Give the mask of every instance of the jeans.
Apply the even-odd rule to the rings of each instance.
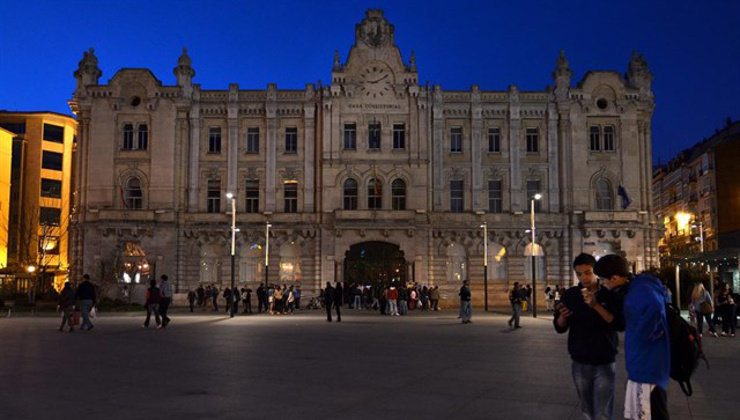
[[[697,330],[699,334],[703,334],[703,322],[704,318],[706,318],[708,326],[709,331],[713,333],[715,332],[715,329],[711,319],[711,314],[701,314],[701,313],[697,311],[695,313],[697,321]]]
[[[613,418],[613,413],[615,382],[615,363],[600,365],[593,365],[583,364],[573,361],[572,364],[572,374],[575,386],[578,393],[584,418],[588,419],[599,420],[605,419],[610,420]]]
[[[147,327],[149,326],[150,320],[151,315],[154,314],[155,316],[156,325],[158,326],[161,324],[159,310],[159,304],[150,304],[146,305],[147,310],[147,314],[146,319],[143,326]]]
[[[399,313],[396,299],[389,299],[389,307],[388,314],[391,315],[399,315]]]
[[[170,322],[170,318],[167,315],[168,309],[171,302],[171,298],[166,298],[166,297],[160,299],[159,308],[159,310],[163,325],[165,326]]]
[[[511,325],[513,321],[515,327],[519,327],[519,323],[521,312],[522,307],[521,303],[513,303],[511,304],[512,308],[512,316],[509,320],[509,325]]]
[[[470,320],[472,316],[472,312],[471,301],[461,301],[461,307],[462,321],[465,322],[471,321]]]
[[[408,301],[406,300],[398,300],[398,311],[400,315],[407,315],[409,310]]]
[[[357,295],[355,296],[354,297],[354,301],[353,305],[354,309],[361,309],[361,296]]]
[[[91,310],[93,306],[93,301],[89,299],[85,299],[80,301],[82,321],[81,330],[86,330],[92,328],[93,324],[91,323],[89,315]]]

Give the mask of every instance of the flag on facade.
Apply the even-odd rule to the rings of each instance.
[[[627,193],[626,189],[621,185],[619,185],[618,190],[618,194],[621,199],[621,206],[623,210],[628,208],[631,202],[632,201]]]

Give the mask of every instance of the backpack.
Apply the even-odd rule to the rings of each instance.
[[[681,317],[679,310],[675,308],[672,304],[668,303],[666,306],[666,318],[668,326],[671,350],[671,362],[670,377],[678,382],[682,390],[687,396],[691,396],[693,392],[690,379],[699,364],[700,359],[704,361],[709,370],[709,364],[702,350],[701,341],[696,329]]]

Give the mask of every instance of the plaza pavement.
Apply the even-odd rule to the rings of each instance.
[[[220,314],[175,312],[167,330],[141,329],[143,314],[102,314],[95,321],[96,328],[91,332],[57,333],[58,318],[50,315],[0,318],[0,419],[441,419],[581,419],[566,350],[566,336],[553,332],[550,314],[541,312],[539,318],[522,317],[522,330],[509,330],[506,315],[474,311],[473,324],[460,325],[456,311],[417,313],[402,318],[345,309],[342,323],[326,323],[323,311],[305,311],[293,316],[240,315],[233,319]],[[694,378],[694,396],[686,399],[674,381],[669,384],[668,401],[672,419],[739,419],[740,339],[708,338],[704,341],[712,370],[700,367]],[[618,356],[615,418],[621,418],[626,378],[621,350]]]

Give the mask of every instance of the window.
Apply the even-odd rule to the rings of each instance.
[[[284,213],[297,213],[297,201],[298,197],[297,184],[298,183],[292,182],[284,184]]]
[[[218,154],[221,153],[221,127],[209,127],[209,144],[208,153]]]
[[[54,198],[61,198],[62,181],[44,178],[41,178],[41,197]]]
[[[604,126],[604,136],[603,151],[615,151],[614,136],[614,126]]]
[[[285,134],[285,153],[297,153],[297,127],[287,127]]]
[[[63,154],[49,151],[43,151],[42,156],[42,168],[45,169],[56,170],[61,171],[63,168]]]
[[[43,140],[50,141],[58,143],[64,143],[64,127],[50,124],[43,124]]]
[[[502,180],[489,180],[488,184],[489,202],[489,213],[502,213]]]
[[[380,149],[381,141],[381,135],[380,133],[381,127],[380,123],[370,123],[368,127],[368,148],[375,150]]]
[[[348,123],[344,125],[344,150],[356,150],[356,123]]]
[[[405,124],[393,124],[393,149],[405,149]]]
[[[488,152],[495,153],[500,152],[500,128],[492,128],[488,130]]]
[[[61,209],[52,207],[40,207],[39,220],[39,225],[50,226],[59,226],[61,217]]]
[[[368,209],[382,209],[382,184],[378,179],[372,178],[368,183]]]
[[[459,213],[463,211],[463,180],[451,180],[450,183],[450,211],[452,212]]]
[[[538,129],[534,128],[527,128],[526,131],[526,145],[528,153],[538,153]]]
[[[259,180],[246,180],[246,213],[259,213]]]
[[[141,209],[143,206],[143,195],[140,181],[137,177],[132,177],[127,180],[124,191],[124,197],[123,197],[126,208],[131,209]]]
[[[590,129],[590,150],[593,151],[599,151],[600,149],[600,128],[597,126],[591,126]]]
[[[596,209],[610,211],[614,209],[613,203],[612,190],[610,182],[604,178],[599,178],[596,182]]]
[[[221,184],[219,179],[212,179],[208,180],[207,187],[207,213],[220,213],[221,189]]]
[[[452,127],[450,130],[450,152],[457,153],[462,153],[462,127]]]
[[[42,252],[47,255],[59,255],[59,237],[57,236],[43,235],[39,237],[39,252]]]
[[[354,179],[350,178],[344,182],[343,189],[343,210],[356,210],[358,202],[358,183]]]
[[[134,133],[133,124],[124,124],[123,129],[123,141],[122,150],[133,150],[134,146]]]
[[[540,188],[540,180],[528,180],[526,183],[526,189],[527,197],[526,195],[527,205],[527,212],[531,211],[531,204],[533,199],[536,194],[541,193]],[[534,200],[535,204],[535,212],[541,211],[541,200]]]
[[[253,154],[259,154],[259,127],[249,127],[247,130],[247,136],[246,153]]]
[[[147,150],[148,146],[148,126],[145,124],[140,124],[138,127],[138,149],[141,150]]]
[[[392,199],[392,210],[406,210],[406,186],[405,182],[401,179],[395,179],[392,183],[391,187]]]

